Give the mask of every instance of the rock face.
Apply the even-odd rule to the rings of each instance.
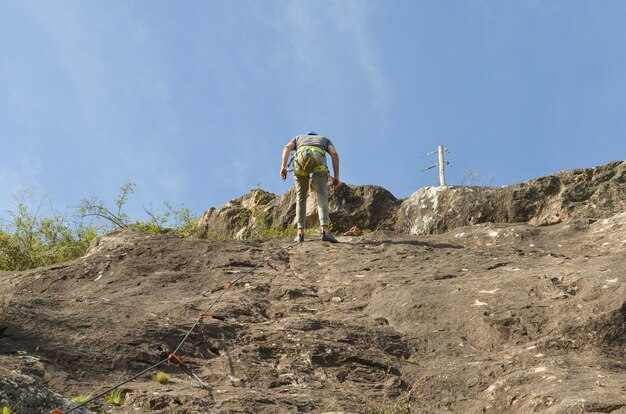
[[[395,222],[395,213],[400,205],[401,201],[395,198],[390,192],[379,186],[353,186],[343,185],[335,190],[333,197],[329,199],[330,216],[331,220],[338,231],[344,231],[353,226],[356,226],[364,230],[369,230],[392,229]],[[318,225],[317,215],[314,215],[314,222]]]
[[[335,231],[342,232],[353,226],[366,230],[390,229],[407,234],[438,234],[463,226],[484,223],[526,223],[537,226],[554,224],[573,219],[588,218],[596,219],[605,218],[626,210],[626,163],[617,161],[599,167],[566,171],[514,185],[503,187],[470,187],[464,186],[428,187],[420,189],[405,200],[399,200],[383,187],[342,185],[332,193],[329,202],[331,222]],[[242,239],[261,236],[268,229],[291,228],[295,227],[295,191],[292,187],[285,195],[279,196],[257,189],[218,208],[210,208],[199,221],[204,236],[214,238],[234,238]],[[314,228],[319,225],[315,193],[311,190],[307,203],[307,228]]]
[[[381,188],[348,186],[337,190],[331,202],[334,220],[343,227],[365,223],[373,230],[360,236],[339,236],[340,244],[307,241],[296,245],[288,238],[240,240],[206,240],[144,233],[126,228],[95,239],[87,256],[74,261],[21,272],[0,272],[0,295],[11,296],[0,335],[0,411],[5,405],[17,413],[49,413],[50,409],[69,410],[66,397],[93,395],[122,382],[123,404],[115,407],[102,398],[90,403],[87,409],[118,414],[169,413],[339,414],[409,412],[479,414],[562,414],[595,413],[626,414],[626,215],[624,211],[624,163],[613,163],[596,169],[569,171],[501,189],[465,188],[424,189],[401,204]],[[257,190],[205,215],[207,231],[253,232],[270,224],[292,224],[293,193],[280,197]],[[171,377],[167,384],[159,384],[151,377],[157,367]],[[164,364],[173,351],[185,363],[180,367]],[[437,233],[416,236],[382,229],[394,225],[406,233]]]
[[[429,187],[418,190],[402,203],[398,211],[395,230],[410,234],[427,234],[442,233],[461,226],[490,222],[495,223],[513,223],[526,222],[532,225],[550,225],[573,219],[591,218],[596,219],[606,218],[626,210],[626,162],[614,162],[600,167],[567,171],[518,184],[501,188],[485,187]]]
[[[10,413],[49,414],[51,410],[58,409],[70,409],[72,403],[66,400],[59,394],[49,390],[41,378],[37,379],[36,376],[43,376],[44,372],[43,365],[37,357],[23,354],[15,357],[21,361],[20,372],[10,371],[0,366],[0,413],[4,407],[10,408]],[[74,411],[78,414],[88,414],[93,412],[83,409],[79,409]],[[25,375],[24,372],[28,372],[33,375]]]
[[[123,230],[99,238],[87,256],[71,262],[28,271],[0,273],[0,292],[12,292],[0,348],[0,403],[15,407],[18,414],[44,413],[69,407],[54,392],[69,397],[94,395],[146,369],[171,354],[210,304],[213,317],[203,317],[177,353],[186,368],[161,365],[171,378],[166,385],[152,380],[153,371],[123,385],[123,405],[111,406],[102,397],[87,406],[93,411],[120,414],[207,414],[392,413],[409,403],[413,413],[512,414],[626,413],[626,316],[626,212],[603,220],[575,220],[550,226],[519,224],[480,224],[437,235],[410,236],[379,230],[356,237],[339,237],[341,244],[307,242],[294,246],[290,239],[258,240],[201,240]]]
[[[281,197],[259,189],[254,190],[239,198],[230,201],[220,208],[211,208],[198,220],[204,236],[215,238],[222,236],[242,239],[258,236],[266,229],[294,228],[296,195],[293,187]],[[396,212],[401,202],[388,191],[378,186],[355,186],[343,184],[329,196],[329,215],[334,231],[342,232],[355,225],[364,230],[388,229],[393,228]],[[310,191],[307,201],[307,228],[316,228],[319,224],[315,192]]]

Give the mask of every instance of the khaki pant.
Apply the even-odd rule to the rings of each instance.
[[[329,189],[326,171],[313,174],[311,178],[307,176],[294,175],[297,196],[296,209],[296,219],[298,228],[305,229],[306,211],[306,206],[310,180],[312,178],[313,187],[316,193],[317,197],[318,213],[320,225],[329,225],[329,214],[328,199]]]

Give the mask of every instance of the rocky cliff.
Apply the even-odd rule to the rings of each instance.
[[[477,224],[439,223],[421,235],[409,234],[411,222],[398,201],[382,189],[347,186],[333,202],[335,214],[344,205],[350,225],[367,224],[373,230],[360,236],[341,236],[339,245],[310,241],[295,246],[289,239],[212,240],[150,235],[133,230],[116,231],[96,239],[87,256],[71,262],[22,272],[0,272],[0,294],[12,296],[0,335],[0,408],[11,407],[14,413],[47,414],[54,409],[69,411],[72,397],[94,395],[123,382],[163,360],[187,337],[177,353],[185,367],[163,364],[157,367],[171,377],[166,385],[152,379],[155,369],[122,385],[122,405],[112,405],[101,398],[86,407],[95,412],[126,413],[374,414],[389,413],[547,414],[626,413],[626,213],[622,207],[624,186],[623,163],[614,163],[596,169],[564,172],[518,185],[510,203],[496,203],[488,191],[463,189],[471,201],[483,194],[486,204],[503,213],[489,222],[469,207],[449,202],[442,194],[453,194],[458,188],[444,189],[425,198],[436,202],[444,219],[456,208]],[[256,220],[279,220],[278,196],[256,192],[229,205],[233,217],[248,208]],[[379,211],[354,221],[364,201],[383,196]],[[218,222],[228,209],[217,209],[207,218]],[[544,196],[528,196],[540,188],[548,189]],[[261,215],[258,206],[275,206]],[[388,228],[405,225],[399,233]]]
[[[259,229],[294,228],[296,195],[294,187],[280,197],[257,188],[239,198],[230,201],[219,208],[212,208],[205,212],[199,221],[203,235],[211,237],[235,237],[240,239],[258,236]],[[356,186],[343,184],[330,194],[329,200],[330,216],[333,228],[341,233],[354,225],[365,230],[392,229],[395,222],[395,216],[401,202],[388,191],[378,186]],[[316,197],[312,190],[307,200],[307,227],[311,228],[319,226]]]
[[[454,186],[421,188],[405,200],[398,200],[388,191],[380,187],[343,185],[331,194],[329,205],[331,222],[338,232],[343,232],[354,225],[364,230],[391,229],[404,234],[427,234],[442,233],[458,227],[483,223],[527,223],[533,225],[548,225],[579,218],[606,218],[626,210],[626,162],[613,162],[605,165],[593,168],[565,171],[552,175],[505,187],[470,187]],[[244,238],[253,236],[260,225],[266,227],[293,227],[295,223],[295,192],[292,188],[286,194],[279,196],[257,189],[218,208],[211,208],[201,217],[200,224],[205,235],[220,235]],[[318,225],[315,194],[311,191],[307,203],[307,227],[314,227]]]
[[[462,226],[483,223],[519,223],[526,222],[532,225],[550,225],[573,219],[591,218],[596,219],[606,218],[626,210],[626,162],[614,162],[600,167],[567,171],[518,184],[499,188],[491,187],[428,187],[419,190],[403,201],[398,211],[395,230],[410,234],[424,234],[441,233]]]

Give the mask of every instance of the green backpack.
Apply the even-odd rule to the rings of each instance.
[[[307,176],[312,173],[328,171],[326,163],[325,151],[321,148],[317,146],[299,146],[293,159],[294,163],[294,174],[303,176]]]

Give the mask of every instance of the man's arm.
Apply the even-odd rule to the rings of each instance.
[[[296,146],[295,147],[295,142],[291,141],[284,147],[282,154],[282,161],[281,165],[280,176],[282,180],[286,180],[287,174],[287,167],[288,159],[290,152],[294,150]]]
[[[332,162],[333,166],[333,171],[334,173],[332,185],[333,188],[337,187],[340,183],[339,172],[339,156],[333,144],[329,144],[327,150],[331,157]]]

